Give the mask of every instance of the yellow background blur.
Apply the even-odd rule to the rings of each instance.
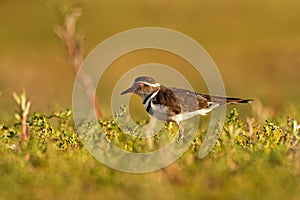
[[[0,110],[3,116],[9,115],[13,112],[14,104],[11,93],[15,91],[19,92],[24,88],[32,102],[34,110],[48,112],[71,107],[74,74],[66,55],[64,46],[53,32],[53,26],[62,22],[63,18],[54,7],[57,6],[61,8],[67,3],[78,5],[83,9],[83,14],[78,23],[78,31],[85,33],[84,46],[86,55],[100,42],[115,34],[129,29],[148,26],[153,26],[169,28],[183,33],[193,38],[205,48],[218,66],[223,78],[228,95],[260,99],[263,103],[275,110],[285,110],[291,107],[299,108],[300,60],[300,1],[292,0],[241,1],[237,0],[222,1],[210,0],[188,0],[184,1],[174,0],[155,1],[151,0],[136,1],[132,0],[108,1],[90,0],[74,1],[0,0],[0,93]],[[139,56],[128,57],[114,64],[100,83],[109,89],[113,86],[111,80],[116,81],[120,75],[118,71],[125,65],[131,66]],[[159,60],[159,56],[155,52],[145,51],[143,61]],[[195,79],[191,79],[197,91],[202,91],[204,87],[195,83]],[[104,101],[110,93],[100,95],[105,107],[109,106]],[[180,62],[172,64],[179,66]]]

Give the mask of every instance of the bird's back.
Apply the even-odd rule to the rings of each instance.
[[[185,89],[181,88],[171,87],[168,88],[164,86],[161,86],[160,90],[153,100],[153,104],[159,104],[168,107],[169,111],[175,113],[173,114],[178,114],[186,112],[192,112],[198,110],[210,108],[211,106],[215,107],[218,105],[228,104],[241,103],[248,103],[253,100],[248,99],[244,99],[232,97],[212,96],[207,94],[199,93]]]
[[[200,96],[196,93],[185,89],[172,87],[168,88],[161,86],[160,90],[157,95],[153,98],[153,104],[159,104],[164,106],[168,108],[169,112],[173,112],[175,114],[179,114],[183,112],[192,112],[201,109],[206,108],[209,104],[206,98]]]

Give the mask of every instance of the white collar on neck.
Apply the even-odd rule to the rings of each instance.
[[[147,109],[148,106],[151,100],[158,94],[159,90],[159,88],[157,91],[153,92],[151,96],[149,97],[145,103],[143,103],[144,107]]]

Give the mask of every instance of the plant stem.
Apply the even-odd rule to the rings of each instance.
[[[76,24],[78,19],[81,15],[81,8],[74,8],[70,13],[66,15],[65,20],[63,26],[59,26],[54,29],[54,32],[64,41],[68,55],[72,63],[73,68],[76,76],[83,86],[85,88],[86,94],[90,103],[93,107],[95,114],[98,119],[102,118],[102,112],[100,104],[98,99],[95,93],[95,89],[92,81],[88,75],[82,70],[80,70],[80,67],[83,62],[83,54],[82,47],[81,42],[82,44],[82,38],[76,34]]]
[[[28,130],[26,122],[27,120],[27,113],[26,115],[23,111],[21,121],[22,134],[22,138],[24,142],[27,142],[28,140]]]

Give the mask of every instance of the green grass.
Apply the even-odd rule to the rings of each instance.
[[[252,119],[251,123],[240,118],[236,109],[232,109],[228,115],[218,141],[212,152],[202,160],[197,157],[199,149],[205,136],[206,128],[201,127],[187,152],[176,162],[166,168],[148,174],[130,174],[121,172],[108,168],[92,157],[82,144],[73,125],[72,112],[68,110],[50,115],[36,113],[29,116],[28,120],[30,139],[25,143],[20,139],[20,124],[18,120],[13,120],[9,122],[1,122],[0,129],[0,169],[1,173],[0,194],[1,199],[129,199],[284,199],[299,199],[300,195],[299,175],[300,171],[299,160],[300,156],[298,151],[300,136],[299,127],[296,120],[282,117],[268,120],[261,124]],[[120,141],[119,146],[124,147],[125,144],[132,145],[134,139],[124,138],[114,121],[99,121],[108,138],[114,135],[114,142]],[[159,138],[172,133],[166,124],[163,134],[159,135],[155,145],[159,145]],[[127,151],[138,151],[137,148],[128,148]],[[143,146],[143,141],[139,141],[138,145]]]

